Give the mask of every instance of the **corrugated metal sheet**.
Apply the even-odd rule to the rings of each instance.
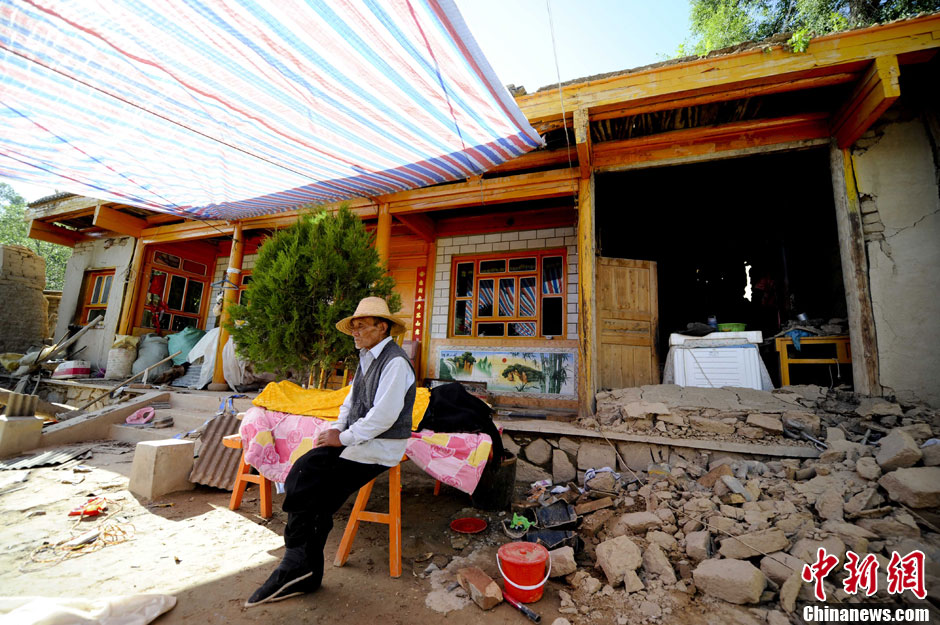
[[[57,449],[51,450],[38,454],[30,456],[22,456],[4,461],[0,461],[0,470],[7,470],[24,469],[43,466],[52,466],[61,464],[90,452],[92,448],[86,447],[78,447],[80,448]]]
[[[221,415],[212,420],[202,436],[199,456],[195,461],[194,467],[189,479],[192,482],[228,490],[232,489],[241,455],[241,450],[224,447],[221,441],[222,437],[237,433],[240,423],[234,415]]]

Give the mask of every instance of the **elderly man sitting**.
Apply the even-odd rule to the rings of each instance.
[[[333,525],[332,517],[351,494],[389,468],[400,463],[411,433],[412,413],[416,392],[414,371],[406,354],[391,338],[407,331],[404,322],[390,313],[385,299],[368,296],[360,302],[354,314],[336,323],[337,329],[352,336],[360,353],[359,365],[352,383],[352,387],[340,410],[338,421],[318,436],[316,447],[299,458],[292,467],[285,482],[286,496],[282,507],[289,517],[284,536],[286,551],[282,561],[266,581],[246,602],[247,607],[280,600],[316,590],[321,584],[324,568],[324,549],[327,537]]]

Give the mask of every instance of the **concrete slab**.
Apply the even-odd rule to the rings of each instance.
[[[43,419],[35,416],[12,416],[0,415],[0,458],[14,456],[38,447],[41,440]]]
[[[171,394],[164,392],[151,392],[134,398],[126,402],[97,410],[62,422],[51,426],[43,431],[40,443],[43,447],[95,440],[105,439],[109,437],[111,425],[124,422],[128,416],[140,408],[148,405],[153,402],[168,401]]]
[[[190,490],[194,485],[188,480],[194,464],[194,442],[175,439],[164,440],[139,442],[136,448],[128,489],[135,495],[145,499],[153,499],[165,494],[182,490]]]

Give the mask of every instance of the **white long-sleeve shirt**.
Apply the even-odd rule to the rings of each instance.
[[[405,393],[415,381],[415,376],[409,363],[400,357],[390,361],[380,375],[373,407],[360,419],[350,426],[348,420],[354,393],[353,387],[340,407],[338,419],[331,427],[340,431],[339,440],[345,447],[339,457],[352,461],[370,464],[379,464],[390,467],[399,464],[405,451],[407,439],[380,439],[375,437],[389,429],[396,421],[404,405]],[[373,364],[392,337],[388,337],[372,348],[360,350],[360,364],[363,374]],[[357,384],[354,378],[352,386]]]

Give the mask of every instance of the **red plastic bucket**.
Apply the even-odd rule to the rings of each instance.
[[[551,568],[550,558],[548,550],[540,544],[524,542],[512,542],[501,546],[497,553],[497,566],[505,582],[504,592],[522,603],[530,603],[538,601],[542,597],[544,585],[549,576]]]

